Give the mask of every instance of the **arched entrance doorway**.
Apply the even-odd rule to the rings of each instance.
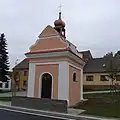
[[[49,73],[45,73],[42,75],[41,82],[42,80],[41,93],[41,98],[47,98],[51,99],[52,87],[52,77]]]

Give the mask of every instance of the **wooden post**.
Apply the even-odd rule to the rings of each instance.
[[[13,69],[12,78],[12,96],[16,96],[16,88],[15,75],[15,71],[16,73],[15,69]]]

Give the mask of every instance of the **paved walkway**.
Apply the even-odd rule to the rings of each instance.
[[[11,102],[8,102],[0,101],[0,105],[6,105],[11,106]]]
[[[84,112],[85,110],[80,109],[68,108],[68,114],[78,115]]]
[[[106,93],[115,92],[113,89],[112,91],[108,90],[105,90],[107,91],[93,91],[87,92],[83,92],[83,94],[88,94],[101,93]],[[119,92],[120,92],[120,90],[116,90],[116,92]]]
[[[9,93],[0,93],[0,97],[12,97],[12,92],[7,92]],[[19,91],[21,92],[16,92],[16,96],[27,96],[27,92],[23,91]]]

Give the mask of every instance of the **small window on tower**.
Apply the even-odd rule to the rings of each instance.
[[[73,81],[76,82],[77,82],[76,77],[76,73],[73,73]]]

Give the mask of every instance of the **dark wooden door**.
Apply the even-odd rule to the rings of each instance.
[[[41,98],[47,98],[51,99],[52,89],[52,76],[48,73],[46,73],[42,75],[42,83],[41,94]]]

